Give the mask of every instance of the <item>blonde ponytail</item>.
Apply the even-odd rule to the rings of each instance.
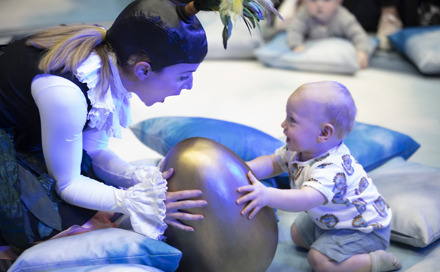
[[[100,90],[107,90],[112,77],[110,63],[108,55],[109,51],[109,46],[103,43],[106,34],[106,30],[100,26],[90,25],[72,25],[70,26],[61,26],[47,29],[37,33],[28,39],[27,44],[42,49],[48,49],[47,53],[41,58],[38,68],[46,73],[53,71],[61,70],[61,72],[74,72],[83,61],[94,51],[101,58],[100,81],[98,84]]]

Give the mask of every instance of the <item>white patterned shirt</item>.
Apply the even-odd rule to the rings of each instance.
[[[350,153],[346,145],[342,143],[338,146],[330,150],[326,153],[313,159],[303,162],[297,160],[298,152],[288,151],[286,146],[277,149],[275,155],[279,164],[284,171],[289,173],[290,183],[291,188],[301,188],[304,186],[309,186],[319,191],[327,200],[325,204],[306,211],[315,223],[322,229],[353,229],[368,233],[376,229],[387,227],[391,221],[392,213],[385,200],[380,194],[375,186],[363,168]]]

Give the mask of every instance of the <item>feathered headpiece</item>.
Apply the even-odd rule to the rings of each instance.
[[[185,6],[181,6],[178,12],[182,17],[186,17],[188,19],[195,15],[199,10],[210,11],[218,11],[222,22],[224,26],[222,35],[224,48],[227,49],[227,42],[231,35],[233,26],[233,21],[241,17],[244,21],[249,31],[253,28],[258,27],[261,32],[260,20],[264,20],[266,18],[270,21],[272,13],[283,19],[275,8],[272,0],[194,0],[190,2]]]

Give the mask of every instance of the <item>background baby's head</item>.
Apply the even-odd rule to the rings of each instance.
[[[327,23],[333,16],[337,8],[341,5],[342,1],[343,0],[303,0],[303,2],[308,13],[313,17],[317,19],[322,23]]]

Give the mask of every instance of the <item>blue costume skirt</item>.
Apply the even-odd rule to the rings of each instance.
[[[95,211],[73,206],[61,200],[55,189],[56,182],[47,172],[42,151],[24,153],[15,151],[13,136],[4,129],[0,129],[0,245],[9,245],[18,254],[36,242],[48,239],[73,225],[82,225],[95,215]],[[93,176],[91,168],[91,159],[84,151],[81,168],[82,174],[88,176]]]

